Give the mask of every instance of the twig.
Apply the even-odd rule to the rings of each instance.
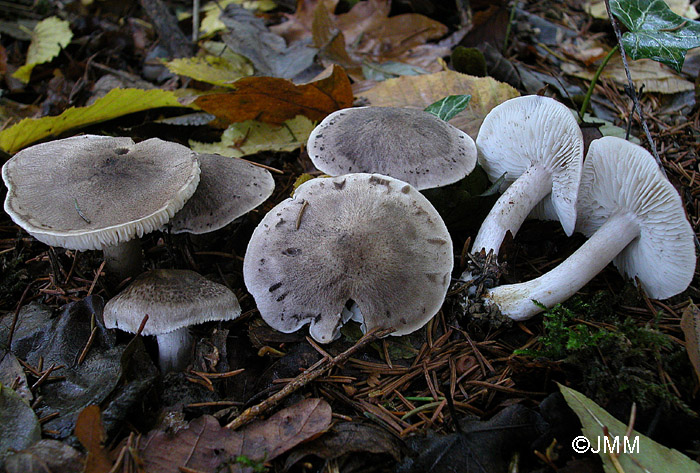
[[[316,367],[315,365],[305,371],[284,387],[279,391],[260,403],[247,409],[226,426],[227,428],[236,429],[252,421],[259,415],[269,410],[293,392],[316,379],[335,366],[344,362],[360,349],[370,343],[393,332],[393,329],[381,329],[371,331],[366,334],[353,346],[331,359],[322,359],[320,366]]]
[[[89,350],[94,341],[94,339],[97,333],[97,328],[96,326],[92,328],[90,335],[86,344],[84,348],[80,354],[77,363],[78,365],[82,364],[82,363],[86,357]]]

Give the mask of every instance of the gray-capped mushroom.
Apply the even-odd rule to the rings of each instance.
[[[420,190],[447,185],[463,178],[473,170],[476,164],[476,149],[473,139],[465,133],[430,113],[421,110],[389,107],[369,107],[345,108],[327,116],[312,132],[307,143],[307,151],[314,165],[322,172],[334,176],[350,173],[377,173],[403,180]]]
[[[484,120],[476,140],[479,162],[493,183],[505,174],[504,185],[508,186],[485,219],[473,243],[472,252],[477,253],[483,250],[487,255],[491,250],[497,255],[507,231],[515,235],[523,222],[534,207],[545,198],[549,200],[566,234],[572,235],[576,220],[576,202],[583,158],[583,141],[582,134],[574,116],[564,105],[548,97],[531,95],[509,99],[491,110]]]
[[[180,211],[168,222],[172,233],[184,233],[201,234],[217,230],[221,228],[260,205],[272,194],[275,185],[271,173],[265,169],[240,159],[213,154],[196,154],[201,171],[199,184],[195,192]]]
[[[135,334],[139,329],[145,315],[149,315],[141,334],[156,336],[159,349],[159,364],[162,372],[184,369],[188,365],[193,339],[187,327],[210,321],[222,321],[234,319],[240,315],[241,309],[238,301],[233,292],[223,285],[211,281],[190,270],[159,269],[142,273],[122,292],[107,302],[104,308],[104,320],[106,328],[115,328]]]
[[[136,144],[130,138],[84,135],[39,144],[22,150],[5,163],[2,169],[2,176],[8,191],[4,206],[5,210],[15,222],[38,240],[49,245],[78,250],[103,249],[108,271],[120,277],[138,274],[141,270],[142,255],[137,238],[159,228],[179,210],[194,192],[199,181],[199,166],[192,151],[188,147],[158,139],[149,139]]]
[[[253,233],[244,260],[244,277],[247,288],[254,297],[263,319],[272,327],[283,332],[293,332],[309,322],[311,337],[324,344],[335,338],[343,321],[342,310],[349,300],[354,301],[362,313],[363,329],[394,328],[394,335],[403,335],[419,329],[440,309],[447,291],[453,265],[452,242],[442,219],[427,199],[409,184],[386,176],[360,173],[307,181],[297,189],[293,197],[281,202],[265,216]]]
[[[678,294],[687,288],[693,277],[696,260],[692,229],[686,218],[680,197],[659,169],[653,157],[641,147],[616,137],[604,137],[591,143],[583,168],[578,204],[579,216],[577,228],[590,238],[574,253],[555,268],[534,280],[518,284],[500,286],[488,291],[486,297],[496,304],[502,313],[516,320],[529,318],[541,310],[532,300],[550,307],[569,298],[612,261],[621,272],[631,278],[636,278],[650,297],[662,299]]]

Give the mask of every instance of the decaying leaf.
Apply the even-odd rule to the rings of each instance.
[[[177,99],[173,92],[156,89],[151,90],[131,89],[114,89],[91,105],[84,107],[70,107],[58,116],[49,116],[36,119],[28,118],[7,129],[0,132],[0,149],[12,154],[29,145],[46,138],[52,137],[77,128],[98,123],[132,113],[160,107],[185,107]]]
[[[200,36],[205,37],[225,29],[226,28],[219,18],[222,11],[228,4],[238,4],[249,10],[269,11],[277,7],[276,3],[272,0],[220,0],[218,1],[211,1],[204,5],[201,12],[202,18],[200,26]]]
[[[331,408],[323,399],[307,399],[297,404],[280,411],[264,421],[259,421],[238,431],[234,431],[221,427],[217,419],[211,416],[200,417],[190,422],[189,426],[172,435],[159,430],[150,432],[139,444],[140,453],[146,470],[150,473],[179,473],[183,467],[202,472],[218,472],[226,464],[232,472],[252,471],[245,468],[244,462],[256,463],[271,460],[300,443],[313,437],[324,431],[329,427],[331,419]]]
[[[288,80],[274,77],[247,77],[234,82],[232,92],[203,95],[194,100],[195,104],[211,114],[233,123],[249,120],[253,120],[281,126],[286,120],[292,119],[298,115],[302,115],[314,121],[320,121],[333,111],[351,106],[353,98],[349,79],[341,67],[334,66],[329,76],[307,84],[297,85]]]
[[[282,14],[287,20],[269,28],[275,33],[283,37],[290,44],[307,36],[312,29],[316,9],[322,4],[326,11],[331,12],[335,10],[338,0],[297,0],[294,14]]]
[[[70,29],[68,22],[57,17],[53,16],[40,21],[36,26],[33,31],[25,65],[19,68],[12,76],[25,83],[28,83],[33,69],[36,65],[48,62],[58,55],[62,49],[70,43],[73,35]]]
[[[684,79],[668,67],[650,59],[641,59],[628,62],[631,75],[638,86],[643,84],[645,92],[657,92],[667,94],[673,94],[694,89],[694,83]],[[628,84],[626,73],[619,54],[610,60],[601,74],[601,78],[612,80],[621,88]],[[563,63],[562,69],[565,73],[591,81],[595,73],[595,67],[584,68],[572,63]]]
[[[347,454],[374,453],[381,453],[389,455],[399,462],[401,458],[404,447],[400,439],[383,428],[374,425],[351,422],[344,422],[333,426],[327,433],[292,452],[286,460],[285,469],[289,468],[307,455],[314,455],[327,460],[338,458]]]
[[[673,13],[691,19],[698,19],[698,13],[693,5],[690,4],[690,0],[664,0]],[[584,9],[593,17],[601,19],[606,19],[608,18],[604,0],[590,0],[584,3]]]
[[[30,407],[16,392],[9,388],[0,384],[0,465],[2,465],[4,458],[14,451],[21,450],[30,446],[41,438],[41,428],[36,415]]]
[[[238,56],[235,63],[226,58],[210,55],[201,57],[181,58],[174,59],[166,63],[169,70],[174,73],[192,78],[196,80],[216,85],[229,87],[234,82],[239,79],[253,74],[253,68],[243,56]]]
[[[249,11],[231,3],[220,16],[220,20],[227,26],[227,33],[223,35],[223,40],[230,49],[250,60],[259,75],[291,79],[297,76],[311,66],[317,51],[308,45],[309,41],[300,41],[288,46],[283,38],[273,33],[267,28],[262,19],[258,18]]]
[[[581,422],[584,436],[588,439],[593,450],[597,450],[603,463],[606,473],[618,473],[622,470],[626,473],[661,472],[688,473],[700,473],[700,465],[678,451],[663,446],[634,430],[626,438],[627,426],[621,422],[584,395],[572,389],[559,385],[560,390],[564,396],[568,405],[573,409]],[[616,460],[621,469],[616,466],[609,448],[604,448],[607,437],[608,445],[615,445],[616,438],[620,453]],[[606,438],[605,429],[609,432]]]
[[[84,463],[80,452],[65,443],[56,440],[48,439],[42,439],[32,445],[28,448],[12,454],[6,458],[3,467],[7,473],[82,473],[84,470]]]
[[[206,143],[190,141],[189,146],[198,153],[213,153],[233,157],[242,157],[264,151],[291,151],[305,144],[314,127],[314,122],[300,115],[292,119],[287,120],[281,125],[272,125],[253,120],[232,124],[222,134],[221,141],[213,143]]]
[[[98,405],[90,405],[81,411],[77,418],[75,429],[75,435],[88,452],[84,472],[87,473],[98,473],[108,471],[111,469],[112,464],[108,457],[107,452],[103,449],[104,431],[102,424],[100,409]]]
[[[28,385],[25,371],[16,357],[12,352],[0,349],[0,384],[13,388],[18,395],[29,404],[33,399],[33,395]]]
[[[507,84],[499,82],[489,77],[476,77],[452,71],[445,71],[436,73],[418,76],[405,76],[387,80],[378,84],[369,90],[357,93],[358,97],[366,100],[369,105],[419,108],[423,109],[429,105],[449,95],[470,94],[472,98],[465,110],[454,117],[450,123],[475,138],[483,119],[492,108],[508,99],[518,96],[517,90]]]
[[[683,312],[681,320],[681,327],[685,336],[686,350],[699,381],[700,379],[700,309],[691,301]]]

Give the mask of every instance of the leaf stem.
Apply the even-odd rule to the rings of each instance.
[[[581,121],[583,121],[583,118],[588,108],[590,101],[594,88],[598,81],[602,72],[616,51],[617,52],[619,49],[619,45],[615,45],[605,57],[600,65],[596,71],[592,79],[583,101],[579,114]]]

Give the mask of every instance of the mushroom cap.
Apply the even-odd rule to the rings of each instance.
[[[174,215],[194,192],[199,180],[199,166],[192,151],[188,147],[158,139],[151,139],[135,144],[130,138],[83,135],[36,145],[20,151],[2,167],[2,176],[8,190],[4,208],[14,221],[37,239],[49,245],[79,250],[99,249],[109,245],[116,245],[159,228]]]
[[[377,173],[390,176],[407,182],[419,190],[447,185],[463,178],[473,170],[476,164],[476,147],[470,136],[432,114],[421,110],[389,107],[368,107],[345,108],[328,115],[313,131],[308,139],[307,150],[314,165],[322,172],[334,176],[350,173]]]
[[[407,183],[382,175],[360,173],[308,181],[298,188],[293,197],[281,202],[265,216],[252,235],[244,260],[244,281],[264,320],[275,329],[289,334],[309,322],[311,336],[319,342],[331,342],[342,324],[342,310],[348,300],[353,300],[361,309],[364,329],[395,328],[393,335],[407,334],[423,326],[441,307],[449,285],[453,262],[452,242],[441,217],[425,197]]]
[[[508,186],[529,168],[535,166],[545,168],[552,176],[552,194],[545,199],[551,199],[551,204],[567,235],[572,235],[575,226],[576,216],[576,204],[582,165],[584,147],[582,133],[575,118],[568,108],[553,99],[542,96],[530,95],[510,99],[493,108],[485,118],[476,140],[479,163],[487,173],[493,183],[505,173],[504,186]]]
[[[267,170],[243,160],[214,154],[197,154],[201,171],[199,184],[195,192],[180,211],[170,220],[171,232],[200,234],[218,230],[261,204],[272,194],[275,184],[271,173]]]
[[[104,320],[106,328],[114,328],[136,334],[145,315],[149,316],[142,332],[143,335],[158,335],[168,333],[185,327],[210,321],[223,321],[237,318],[241,312],[240,304],[233,292],[224,285],[210,281],[194,271],[170,269],[156,269],[141,274],[123,291],[107,302],[104,308]]]
[[[579,214],[578,230],[588,236],[592,235],[611,215],[623,212],[631,215],[640,228],[640,236],[631,242],[613,261],[620,272],[631,278],[638,278],[642,286],[650,297],[660,299],[668,298],[681,292],[688,287],[693,278],[696,260],[693,237],[694,233],[686,217],[680,196],[660,170],[653,156],[642,147],[617,137],[604,137],[591,142],[584,165],[578,202]]]

